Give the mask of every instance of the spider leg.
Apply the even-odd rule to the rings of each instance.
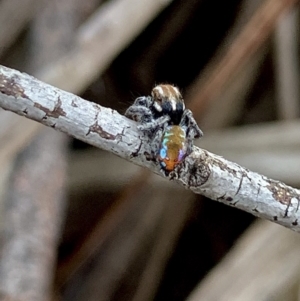
[[[150,107],[153,102],[152,97],[150,96],[143,96],[135,99],[134,103],[126,110],[125,115],[127,117],[135,121],[144,123],[145,122],[150,122],[152,119],[152,112],[150,109]]]
[[[180,126],[188,128],[187,129],[187,135],[188,139],[190,139],[199,138],[203,136],[203,132],[202,132],[193,116],[191,111],[188,109],[186,109],[183,113],[182,118],[180,124]]]
[[[128,108],[125,113],[125,116],[135,121],[142,123],[146,123],[151,121],[153,117],[151,116],[153,115],[152,111],[148,108],[142,105],[138,105],[134,104]]]
[[[195,138],[199,138],[203,136],[203,133],[199,127],[190,110],[186,109],[183,113],[180,125],[183,129],[184,127],[186,132],[187,146],[187,154],[188,154],[192,153],[193,149],[193,143]]]
[[[138,127],[139,130],[144,131],[153,131],[157,128],[160,128],[165,126],[163,125],[167,125],[170,119],[170,116],[166,115],[165,115],[155,119],[153,119],[149,122],[144,122],[140,125]]]

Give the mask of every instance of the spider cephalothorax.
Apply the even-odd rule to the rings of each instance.
[[[175,124],[179,124],[185,107],[184,103],[183,98],[177,87],[170,85],[159,85],[154,87],[151,94],[152,95],[154,116],[156,118],[161,116],[166,115],[170,116],[170,123]]]
[[[185,108],[184,101],[177,87],[165,84],[161,84],[153,88],[151,96],[137,98],[132,106],[128,108],[125,114],[128,117],[140,123],[138,126],[139,130],[147,132],[151,139],[151,149],[153,157],[160,165],[166,175],[175,169],[177,165],[183,161],[185,157],[192,152],[193,144],[193,140],[202,136],[203,134],[192,115],[191,111]]]

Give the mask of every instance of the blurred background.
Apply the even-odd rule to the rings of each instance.
[[[255,219],[251,215],[192,193],[164,179],[106,152],[99,150],[26,119],[0,109],[0,228],[1,232],[0,300],[102,301],[107,300],[159,301],[236,300],[300,300],[300,235],[272,223]],[[85,0],[0,0],[0,63],[30,74],[44,81],[124,114],[125,110],[139,96],[149,94],[157,83],[171,83],[178,86],[204,133],[204,137],[195,144],[252,170],[300,188],[299,10],[297,0]]]

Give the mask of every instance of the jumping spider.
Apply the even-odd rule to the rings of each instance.
[[[143,96],[136,99],[133,105],[129,107],[125,113],[126,116],[140,123],[138,129],[147,133],[151,140],[151,149],[153,158],[159,163],[166,176],[171,172],[175,170],[176,166],[183,161],[185,157],[189,155],[192,151],[194,138],[200,138],[203,134],[192,115],[191,111],[185,108],[184,101],[177,87],[167,84],[160,84],[153,88],[151,96]]]

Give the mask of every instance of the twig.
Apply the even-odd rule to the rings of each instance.
[[[299,183],[298,179],[300,167],[300,140],[296,138],[300,131],[300,121],[288,122],[284,121],[246,126],[220,131],[209,131],[205,132],[204,138],[198,141],[195,141],[197,146],[207,149],[237,163],[257,172],[262,173],[274,179],[278,179],[296,187]],[[112,154],[95,149],[91,149],[84,152],[72,152],[69,157],[72,163],[69,167],[69,190],[73,196],[82,189],[87,189],[92,190],[99,186],[105,188],[106,191],[117,191],[126,184],[133,175],[138,172],[138,167],[120,158],[116,157],[112,160]],[[153,177],[152,184],[158,189],[168,186],[172,190],[182,188],[167,181],[162,181],[160,177]],[[114,180],[118,177],[118,181]]]
[[[292,122],[270,122],[250,125],[218,131],[207,131],[203,139],[196,141],[196,145],[209,150],[236,162],[259,173],[261,173],[269,177],[283,181],[289,184],[298,187],[299,183],[300,157],[299,148],[300,150],[300,140],[294,138],[299,136],[300,128],[300,122],[296,120]]]
[[[52,63],[36,72],[35,76],[44,81],[72,92],[77,93],[86,88],[111,62],[122,49],[164,8],[171,2],[171,0],[163,1],[158,0],[152,1],[128,0],[115,0],[101,6],[78,30],[75,37],[76,42],[72,43],[72,50],[65,55],[55,60],[58,63]],[[16,127],[20,127],[24,129],[24,133],[28,131],[25,136],[30,137],[34,133],[38,132],[41,128],[38,124],[30,124],[12,116],[11,121],[17,124]],[[9,143],[18,146],[20,150],[28,139],[14,139]],[[3,154],[3,148],[0,149],[0,163],[3,157],[6,159],[6,148]],[[14,128],[5,129],[6,134],[12,136]],[[14,152],[18,152],[18,147],[14,147]],[[9,4],[11,0],[6,0],[5,3]],[[1,129],[0,131],[0,139],[2,142]],[[11,16],[12,14],[6,12],[6,15]],[[0,9],[0,15],[4,11]],[[106,42],[109,36],[109,43]],[[12,151],[10,154],[15,155]],[[85,72],[82,68],[86,68]],[[19,1],[17,0],[19,6]]]
[[[3,240],[3,255],[1,259],[1,268],[0,287],[8,294],[14,297],[28,296],[29,300],[49,300],[59,234],[61,222],[64,218],[65,209],[65,184],[67,136],[58,133],[45,128],[26,148],[16,156],[5,200],[7,207],[4,215],[5,221],[4,226],[5,236]],[[73,37],[71,27],[75,28],[73,18],[66,6],[70,8],[74,0],[57,0],[47,3],[35,18],[30,30],[31,35],[32,55],[27,58],[27,65],[31,70],[36,69],[41,65],[52,60],[65,49],[63,42],[67,43]],[[48,24],[57,24],[61,22],[64,26],[52,28]]]
[[[159,174],[158,167],[149,159],[150,149],[149,138],[138,131],[135,122],[131,121],[112,110],[84,100],[79,97],[50,86],[39,81],[30,76],[5,67],[0,67],[0,106],[5,109],[34,120],[75,137],[97,147],[107,150],[140,166],[146,167]],[[195,147],[193,153],[187,157],[178,170],[175,179],[180,183],[194,192],[235,207],[242,209],[255,215],[278,223],[294,230],[300,232],[298,207],[300,199],[300,191],[282,183],[250,171],[232,162],[226,160],[205,150]]]

